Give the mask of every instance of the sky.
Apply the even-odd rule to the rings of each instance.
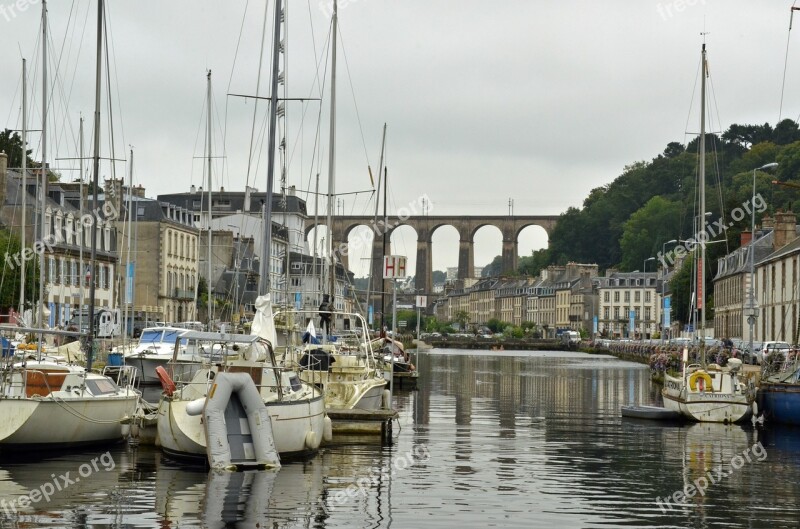
[[[473,0],[340,0],[335,153],[335,192],[342,193],[337,211],[357,215],[374,213],[368,164],[377,179],[383,125],[387,124],[386,151],[390,211],[428,197],[430,214],[497,215],[512,213],[556,215],[580,205],[591,189],[611,183],[630,163],[655,158],[670,141],[688,142],[697,131],[699,56],[703,39],[707,42],[711,82],[711,131],[723,131],[732,123],[777,123],[778,117],[798,119],[800,103],[800,31],[789,33],[790,1],[736,0],[479,1]],[[147,195],[185,191],[204,182],[206,71],[212,70],[212,180],[214,189],[243,190],[245,185],[266,189],[266,156],[263,133],[267,104],[227,94],[256,94],[265,1],[139,0],[108,2],[112,113],[105,93],[101,129],[103,156],[110,158],[109,115],[114,123],[114,158],[127,159],[134,148],[133,184],[145,186]],[[315,174],[320,173],[320,191],[327,192],[329,142],[329,1],[291,0],[286,15],[286,97],[322,99],[286,102],[287,181],[314,207]],[[96,2],[60,0],[49,2],[51,83],[56,70],[49,122],[48,159],[78,157],[78,116],[86,117],[86,146],[89,153],[94,96]],[[41,0],[0,0],[0,40],[5,51],[0,57],[0,113],[4,128],[21,129],[21,58],[28,61],[29,128],[41,129]],[[434,234],[433,263],[436,270],[457,265],[458,236],[452,227]],[[501,251],[500,231],[486,226],[476,235],[475,264],[482,267]],[[268,96],[273,3],[269,1],[259,95]],[[407,254],[413,270],[416,246],[415,231],[404,227],[393,235],[393,253]],[[548,245],[545,231],[531,226],[519,238],[521,256]],[[100,175],[127,177],[128,164],[105,162]],[[78,177],[74,161],[54,161],[66,181]],[[366,254],[354,253],[349,260],[358,277],[366,274]],[[40,134],[33,131],[29,140],[36,159],[40,158]]]

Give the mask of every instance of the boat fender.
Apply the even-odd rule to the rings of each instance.
[[[331,442],[333,438],[332,425],[332,420],[327,416],[324,417],[323,440],[326,442]]]
[[[311,450],[315,450],[319,447],[320,441],[316,432],[312,431],[308,431],[305,437],[305,445],[307,449]]]
[[[121,434],[123,438],[127,439],[131,434],[131,426],[128,424],[123,424],[121,430]]]
[[[130,436],[135,439],[138,439],[140,435],[140,428],[139,423],[135,422],[131,425],[130,430]]]
[[[385,390],[383,391],[382,402],[382,408],[385,409],[391,409],[390,395],[391,395],[389,390]]]
[[[197,416],[202,414],[205,406],[206,400],[205,396],[191,401],[187,403],[186,407],[186,411],[187,415],[192,416]]]
[[[160,382],[162,386],[164,393],[168,396],[172,396],[176,390],[176,386],[164,367],[162,366],[157,366],[155,371]]]
[[[702,379],[703,382],[699,384],[699,391],[709,391],[709,392],[713,391],[713,387],[712,380],[710,376],[707,372],[703,371],[697,371],[689,377],[689,384],[692,391],[698,391],[698,380]]]

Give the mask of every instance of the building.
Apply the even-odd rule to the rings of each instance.
[[[6,255],[5,262],[6,274],[19,274],[23,260],[28,269],[39,266],[37,256],[44,258],[44,301],[46,324],[52,327],[65,325],[78,307],[89,308],[90,281],[95,280],[95,307],[116,308],[117,239],[114,224],[119,212],[110,207],[90,208],[86,198],[86,189],[77,185],[49,182],[43,211],[37,200],[37,171],[29,171],[24,192],[21,173],[7,169],[6,153],[0,153],[0,224],[18,236],[22,231],[22,219],[24,214],[26,244],[17,255]],[[33,309],[38,301],[33,295],[39,284],[26,288],[26,309]],[[93,266],[89,260],[93,228],[96,236],[96,261]],[[35,233],[34,226],[43,220],[41,234]],[[25,207],[23,211],[23,193],[25,193]]]
[[[659,330],[661,317],[660,287],[656,272],[618,272],[613,269],[608,269],[604,277],[597,279],[598,305],[598,332],[604,336],[649,339]]]
[[[135,196],[131,202],[130,212],[132,216],[130,226],[128,224],[128,208],[123,206],[124,215],[117,223],[117,229],[120,233],[118,250],[125,262],[128,252],[128,239],[130,234],[130,253],[133,271],[132,282],[132,297],[126,294],[120,306],[127,304],[132,310],[133,327],[152,321],[174,323],[199,320],[197,308],[200,251],[199,232],[195,227],[191,212],[167,202]]]
[[[800,239],[798,235],[795,215],[791,212],[775,214],[773,234],[773,252],[756,262],[755,271],[755,287],[759,314],[754,326],[754,341],[779,340],[797,344],[800,329],[798,325],[798,303],[800,303],[798,273],[800,266]]]

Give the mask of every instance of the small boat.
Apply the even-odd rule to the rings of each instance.
[[[48,359],[20,362],[3,370],[0,379],[0,413],[4,419],[0,424],[0,450],[34,450],[40,448],[70,448],[84,445],[108,443],[122,441],[127,435],[127,423],[134,415],[140,395],[132,386],[135,382],[135,373],[120,372],[118,382],[126,381],[121,388],[114,379],[104,374],[90,372],[82,367]]]
[[[666,421],[680,421],[684,419],[683,415],[679,412],[656,406],[622,406],[621,411],[622,417],[640,419]]]
[[[763,416],[766,421],[794,425],[800,425],[800,354],[792,350],[783,362],[769,363],[764,365],[761,382],[759,386],[757,400],[758,408],[762,410]],[[776,372],[768,372],[775,364]]]
[[[318,340],[312,319],[320,317],[320,311],[287,311],[275,315],[288,321],[304,322],[310,318],[308,326],[299,344],[290,344],[281,349],[280,356],[283,366],[297,372],[302,380],[323,390],[326,410],[351,410],[356,409],[374,411],[382,409],[388,397],[383,397],[387,382],[373,352],[372,345],[365,335],[354,333],[338,336],[321,336],[322,340]],[[360,314],[352,313],[343,313],[344,317],[357,322],[362,329],[368,328],[366,322]]]
[[[124,364],[138,370],[140,382],[145,385],[156,385],[160,383],[155,369],[160,366],[164,367],[168,363],[179,364],[188,369],[192,366],[196,366],[203,359],[187,350],[185,341],[180,344],[177,355],[175,355],[176,337],[188,329],[171,326],[156,326],[143,329],[138,344],[123,353]],[[113,352],[122,352],[118,349]],[[185,368],[180,371],[185,373]]]

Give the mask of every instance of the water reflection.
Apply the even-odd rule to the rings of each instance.
[[[682,425],[623,420],[618,411],[623,404],[657,404],[659,396],[646,367],[608,357],[566,353],[447,351],[418,355],[420,374],[417,391],[396,390],[394,402],[400,413],[393,447],[365,442],[343,443],[328,447],[310,461],[286,463],[278,472],[219,474],[166,459],[155,448],[118,446],[110,451],[116,466],[106,472],[102,467],[90,477],[10,517],[0,512],[0,526],[165,528],[202,527],[374,528],[524,527],[717,527],[721,528],[798,527],[800,515],[794,500],[800,492],[800,429],[702,424]],[[81,465],[102,454],[97,450],[47,458],[44,462],[26,462],[15,457],[0,462],[0,498],[11,502],[63,472],[77,472]],[[418,457],[422,447],[430,457]]]

